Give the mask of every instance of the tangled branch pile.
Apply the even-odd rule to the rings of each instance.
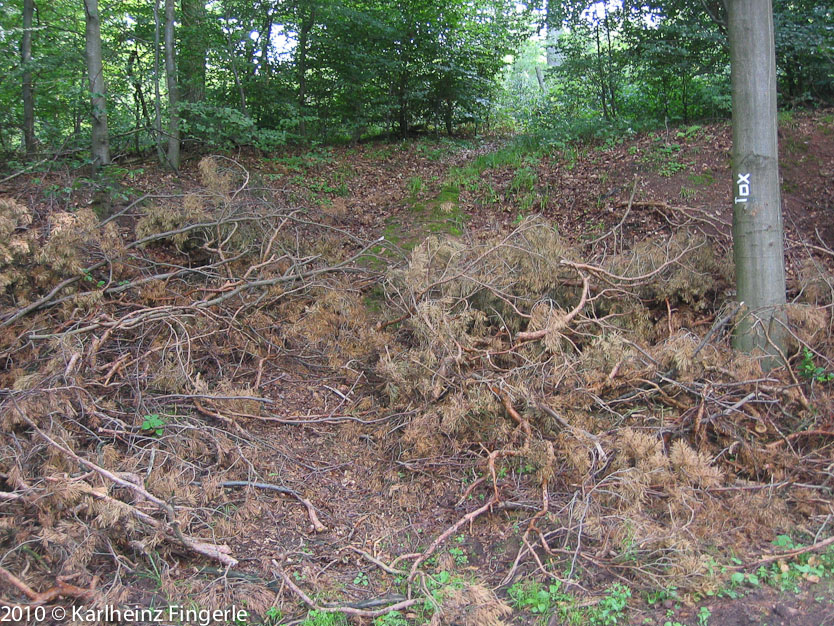
[[[710,559],[723,552],[749,555],[776,532],[819,529],[831,515],[832,443],[831,392],[821,381],[831,357],[831,282],[813,263],[803,266],[801,297],[788,310],[794,339],[784,368],[764,373],[756,359],[730,350],[728,336],[743,310],[733,302],[728,253],[691,223],[673,223],[669,237],[584,255],[543,220],[528,220],[506,235],[479,242],[431,236],[381,276],[369,245],[311,212],[283,208],[245,188],[248,175],[217,158],[201,162],[204,190],[184,197],[180,207],[151,205],[101,221],[88,211],[38,216],[15,201],[0,199],[0,427],[7,435],[0,442],[0,578],[34,605],[63,597],[106,606],[134,598],[121,576],[152,563],[167,594],[193,597],[203,606],[224,606],[243,598],[255,613],[265,609],[283,584],[314,606],[270,556],[258,555],[236,585],[176,579],[177,554],[236,568],[236,528],[267,513],[253,490],[266,488],[299,500],[287,518],[298,535],[329,530],[317,515],[317,498],[294,468],[304,465],[269,438],[269,427],[316,422],[285,414],[280,386],[287,373],[339,372],[357,398],[341,417],[331,410],[316,423],[347,422],[411,469],[454,457],[480,463],[482,476],[465,490],[459,506],[471,509],[418,556],[409,571],[388,569],[418,583],[429,555],[466,523],[497,510],[520,510],[527,527],[505,582],[522,567],[540,566],[545,555],[570,573],[704,589],[717,585]],[[491,606],[488,619],[499,625],[506,609],[485,586],[449,594],[448,616],[471,595]],[[225,507],[223,489],[248,487],[236,507]],[[508,466],[531,478],[507,481]],[[483,502],[474,510],[467,502],[480,489]],[[265,484],[278,473],[282,485]]]
[[[4,362],[0,374],[0,499],[0,576],[36,605],[64,596],[103,606],[126,601],[131,593],[118,572],[138,572],[149,561],[158,571],[162,587],[175,596],[182,592],[167,555],[185,553],[229,568],[239,564],[227,541],[235,538],[240,522],[262,514],[263,504],[253,494],[260,481],[292,462],[265,443],[251,423],[282,419],[282,405],[265,390],[279,380],[288,362],[312,370],[328,367],[332,354],[303,335],[309,308],[324,307],[333,293],[351,301],[355,288],[345,290],[347,272],[361,281],[375,275],[355,263],[370,247],[339,240],[334,228],[299,210],[283,208],[244,189],[246,174],[220,159],[205,158],[200,165],[204,190],[184,196],[180,206],[151,205],[101,222],[90,210],[37,216],[14,200],[0,200],[0,353]],[[262,585],[207,585],[198,579],[191,581],[197,602],[220,607],[244,598],[254,612],[269,606],[275,593]],[[273,485],[274,489],[303,503],[291,517],[300,529],[325,530],[311,502],[295,489]],[[243,502],[226,511],[224,488],[247,487]]]
[[[646,583],[708,589],[718,584],[710,564],[719,553],[751,554],[775,532],[822,526],[833,512],[824,494],[832,483],[832,417],[818,408],[830,405],[830,391],[786,368],[764,373],[755,357],[733,352],[727,335],[744,311],[731,300],[732,277],[726,250],[695,229],[680,229],[664,240],[640,243],[619,254],[600,255],[594,264],[580,262],[569,243],[544,222],[530,219],[509,235],[474,245],[431,237],[413,252],[408,266],[390,271],[384,286],[399,311],[401,351],[388,350],[378,365],[389,401],[396,407],[421,407],[420,413],[405,426],[402,443],[412,460],[464,452],[480,453],[495,502],[519,496],[508,481],[499,486],[494,463],[505,458],[535,473],[535,481],[547,492],[539,518],[530,523],[539,551],[561,560],[572,573],[579,564]],[[813,346],[818,359],[831,357],[829,308],[796,302],[788,309],[793,332],[790,358],[793,369],[802,346]],[[529,543],[515,561],[534,556]]]

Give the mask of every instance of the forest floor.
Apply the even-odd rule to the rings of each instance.
[[[250,624],[498,625],[503,624],[834,625],[834,388],[834,297],[834,113],[823,111],[780,116],[780,147],[791,331],[784,365],[768,372],[729,348],[730,328],[744,313],[732,300],[729,125],[692,125],[595,145],[546,146],[525,138],[420,139],[262,154],[189,155],[178,177],[149,161],[121,160],[96,185],[77,170],[54,166],[0,183],[0,316],[0,604],[11,607],[108,606],[246,608]]]

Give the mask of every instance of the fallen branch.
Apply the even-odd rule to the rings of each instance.
[[[809,430],[792,433],[786,436],[785,439],[777,440],[766,445],[767,448],[775,448],[789,441],[805,437],[829,437],[834,438],[834,431],[818,429]]]
[[[454,524],[448,528],[435,539],[426,551],[421,554],[414,562],[409,573],[408,580],[410,583],[415,578],[419,565],[431,556],[443,542],[465,524],[472,521],[479,516],[489,510],[495,504],[499,501],[494,497],[481,507],[470,512],[462,517]]]
[[[50,445],[86,468],[91,470],[117,485],[134,492],[140,499],[144,499],[157,505],[165,513],[168,520],[168,530],[174,534],[181,545],[188,549],[218,561],[228,567],[235,567],[239,562],[231,556],[229,546],[211,544],[183,535],[176,520],[173,507],[163,500],[153,495],[143,487],[120,477],[113,473],[79,456],[69,448],[60,444],[40,429],[19,407],[15,401],[15,408],[23,420],[42,438]],[[163,523],[149,515],[131,507],[143,519],[157,525]]]
[[[811,545],[779,553],[765,557],[751,563],[741,565],[733,568],[737,570],[744,569],[756,569],[761,566],[784,559],[790,559],[800,555],[821,550],[829,546],[834,545],[834,536]]]
[[[359,617],[370,618],[375,618],[384,615],[393,611],[399,611],[410,607],[424,601],[420,598],[415,598],[403,600],[382,609],[372,610],[361,609],[348,606],[322,606],[313,601],[304,591],[300,589],[284,571],[280,566],[277,561],[273,559],[272,564],[276,572],[290,589],[308,606],[313,610],[318,612],[337,613]]]
[[[576,307],[561,320],[561,328],[567,327],[570,323],[581,311],[587,302],[589,291],[589,277],[582,275],[583,285],[583,290],[579,302]],[[531,341],[543,338],[550,332],[550,328],[545,328],[534,331],[519,332],[516,336],[516,342],[522,342]]]
[[[311,502],[303,497],[297,492],[289,488],[284,487],[268,483],[243,481],[226,481],[220,484],[223,488],[245,487],[249,487],[277,492],[294,497],[306,507],[311,523],[317,532],[324,532],[328,529],[320,522],[315,509]]]
[[[66,577],[57,577],[55,586],[44,592],[36,592],[24,582],[0,565],[0,578],[23,593],[30,601],[30,606],[49,604],[60,597],[75,598],[84,601],[91,601],[95,593],[95,588],[98,582],[98,577],[93,577],[90,587],[84,588],[68,583]]]

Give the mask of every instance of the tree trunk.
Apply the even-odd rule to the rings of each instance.
[[[155,29],[154,30],[154,110],[155,114],[154,125],[155,142],[159,164],[165,164],[165,156],[162,144],[162,126],[161,107],[160,76],[161,72],[160,63],[160,23],[159,10],[160,0],[154,0],[154,9],[153,7]]]
[[[606,31],[607,45],[607,72],[606,83],[608,87],[611,113],[612,117],[617,117],[617,104],[616,91],[615,74],[613,66],[613,62],[614,58],[609,19],[608,6],[604,3],[604,23]]]
[[[609,113],[607,101],[607,88],[602,58],[602,50],[600,41],[599,26],[596,24],[595,31],[596,43],[598,80],[600,92],[601,105],[603,110],[604,119],[609,120]]]
[[[183,102],[194,103],[203,101],[205,97],[206,83],[206,54],[207,50],[205,30],[206,10],[204,0],[180,0],[182,18],[181,35],[181,44],[179,58],[179,71],[180,94]]]
[[[556,0],[547,0],[546,5],[545,25],[546,29],[546,38],[545,42],[546,48],[546,61],[548,67],[557,67],[561,66],[564,60],[563,55],[559,52],[557,47],[559,39],[563,32],[561,23],[559,19],[559,11]]]
[[[109,135],[108,134],[105,83],[103,75],[102,52],[98,6],[98,0],[84,0],[86,23],[85,35],[86,39],[86,57],[89,86],[91,94],[92,150],[93,168],[110,163]]]
[[[23,126],[23,138],[26,155],[32,155],[35,150],[35,125],[32,77],[30,66],[32,59],[32,33],[34,10],[34,0],[24,0],[22,45],[21,46],[21,58],[23,70],[22,83],[22,97],[24,113]]]
[[[305,116],[306,114],[306,82],[307,64],[308,44],[309,34],[314,24],[315,18],[315,8],[311,8],[309,14],[301,21],[297,49],[296,64],[297,70],[298,92],[298,104],[300,120],[299,123],[299,133],[301,137],[306,137],[307,133]]]
[[[134,49],[129,57],[127,67],[127,76],[131,83],[134,91],[133,95],[134,99],[136,127],[134,136],[135,140],[135,149],[138,154],[139,151],[139,131],[141,127],[140,121],[144,118],[145,129],[148,130],[152,127],[140,77],[136,72],[136,66],[139,62],[139,55],[138,50]]]
[[[537,80],[541,93],[546,93],[546,89],[545,82],[542,69],[536,65],[535,70]]]
[[[180,166],[180,142],[178,101],[179,103],[175,54],[174,25],[174,0],[165,0],[165,9],[164,41],[165,55],[165,65],[168,93],[169,127],[167,158],[169,164],[174,170],[178,170]]]
[[[226,36],[228,53],[235,83],[239,93],[241,112],[243,115],[248,117],[248,113],[244,88],[237,68],[236,59],[237,57],[229,34],[227,31]],[[227,17],[227,25],[230,21]]]
[[[778,357],[784,353],[786,287],[778,164],[776,77],[773,17],[771,0],[728,0],[728,32],[730,44],[733,116],[733,172],[734,194],[733,237],[738,299],[746,305],[748,314],[736,329],[734,346],[743,351],[760,351],[770,356],[762,363],[768,368],[778,364]]]
[[[271,33],[274,19],[272,11],[267,6],[264,28],[259,41],[261,46],[260,57],[260,69],[261,75],[266,81],[271,71],[271,66],[269,62],[269,50],[271,46]]]

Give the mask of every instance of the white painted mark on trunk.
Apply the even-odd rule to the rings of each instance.
[[[735,198],[735,203],[747,203],[750,195],[750,173],[744,174],[739,173],[738,178],[736,182],[738,194]]]

